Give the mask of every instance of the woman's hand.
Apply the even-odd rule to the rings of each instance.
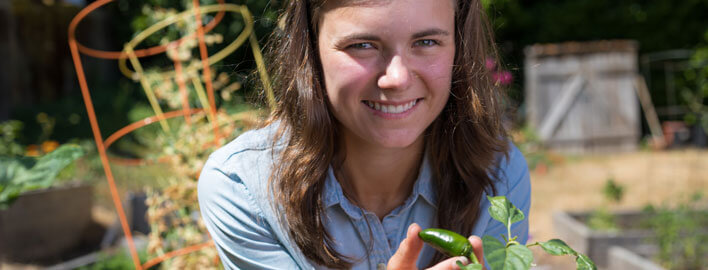
[[[406,238],[401,242],[397,251],[389,260],[387,265],[387,269],[392,270],[417,270],[416,262],[424,244],[417,234],[422,230],[417,224],[414,223],[409,226]],[[469,263],[469,259],[462,256],[447,259],[428,269],[433,270],[460,269],[455,262],[460,261],[465,265]],[[484,266],[482,242],[480,238],[476,236],[471,236],[468,238],[474,249],[474,253],[480,261]]]

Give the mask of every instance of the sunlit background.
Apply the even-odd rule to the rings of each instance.
[[[278,13],[283,1],[249,0],[200,0],[200,24],[195,18],[195,0],[0,0],[0,259],[0,269],[124,269],[147,268],[184,269],[220,269],[219,260],[199,216],[195,183],[204,160],[215,149],[258,124],[268,113],[272,100],[269,94],[267,67],[278,64],[261,59],[267,37],[278,29]],[[708,136],[708,0],[555,0],[483,0],[499,49],[499,56],[489,56],[486,65],[490,75],[510,96],[506,124],[530,166],[532,187],[529,242],[559,238],[592,258],[601,269],[708,269]],[[535,269],[575,269],[574,257],[554,257],[534,249]],[[69,31],[73,19],[75,24],[73,38]]]

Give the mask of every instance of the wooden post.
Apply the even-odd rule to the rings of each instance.
[[[656,146],[662,148],[666,143],[661,127],[659,120],[652,102],[651,97],[644,79],[641,75],[636,75],[635,88],[640,101],[647,121],[651,131],[653,140]]]

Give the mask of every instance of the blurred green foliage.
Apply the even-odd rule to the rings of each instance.
[[[125,252],[121,250],[114,252],[103,252],[100,254],[98,259],[95,263],[77,268],[75,270],[131,270],[136,268],[134,264],[131,256]],[[145,261],[148,257],[146,250],[138,250],[138,255],[141,261]],[[159,268],[159,265],[155,266]]]
[[[644,213],[652,217],[645,222],[645,227],[655,232],[657,237],[653,241],[659,248],[659,252],[657,258],[666,269],[678,269],[682,270],[695,269],[704,269],[708,258],[708,206],[708,202],[701,193],[696,193],[687,199],[682,198],[679,204],[675,206],[666,205],[658,206],[649,205],[645,208]]]
[[[28,191],[50,187],[55,183],[56,177],[62,170],[84,154],[82,149],[79,145],[66,144],[47,154],[40,157],[34,157],[22,156],[16,157],[0,156],[0,183],[0,209],[6,209],[21,194]]]
[[[699,47],[691,58],[688,64],[688,68],[684,71],[680,94],[683,100],[686,104],[689,112],[684,117],[684,121],[689,125],[696,125],[702,128],[708,134],[708,105],[706,104],[708,101],[708,31],[705,31],[704,40],[701,47]]]
[[[23,126],[23,122],[16,120],[11,120],[0,123],[0,155],[9,156],[18,156],[24,154],[24,148],[16,141],[21,137],[21,133]]]
[[[594,230],[607,231],[617,231],[619,228],[615,215],[610,210],[610,205],[618,205],[621,201],[624,195],[625,187],[616,181],[613,177],[609,177],[606,181],[602,189],[602,193],[605,201],[601,206],[596,208],[591,212],[587,222],[589,227]]]
[[[618,183],[613,179],[615,178],[609,178],[606,182],[603,188],[603,193],[606,199],[614,203],[619,203],[622,199],[624,195],[624,186]]]

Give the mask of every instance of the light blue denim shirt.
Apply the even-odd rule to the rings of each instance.
[[[275,128],[271,126],[263,129],[246,132],[233,141],[216,151],[210,156],[201,173],[198,186],[198,197],[203,219],[218,250],[222,263],[226,269],[325,269],[310,262],[290,239],[286,228],[278,222],[277,214],[271,206],[267,190],[267,185],[274,159],[272,136]],[[324,223],[327,230],[336,242],[336,250],[347,256],[359,259],[352,269],[375,269],[389,260],[405,237],[408,226],[415,222],[423,228],[435,227],[436,205],[438,198],[434,190],[429,163],[424,159],[411,195],[397,208],[380,220],[375,214],[361,209],[349,201],[343,194],[341,187],[330,169],[323,192],[323,203],[325,208]],[[528,233],[528,216],[530,205],[530,184],[527,164],[518,149],[512,145],[508,160],[503,158],[497,171],[500,181],[495,184],[497,195],[505,195],[525,213],[527,219],[512,226],[512,234],[517,235],[520,243],[526,243]],[[507,232],[503,224],[492,219],[486,210],[490,204],[486,197],[480,202],[483,210],[473,230],[474,235],[489,235],[499,238]],[[435,251],[426,244],[416,264],[422,269],[429,264]]]

